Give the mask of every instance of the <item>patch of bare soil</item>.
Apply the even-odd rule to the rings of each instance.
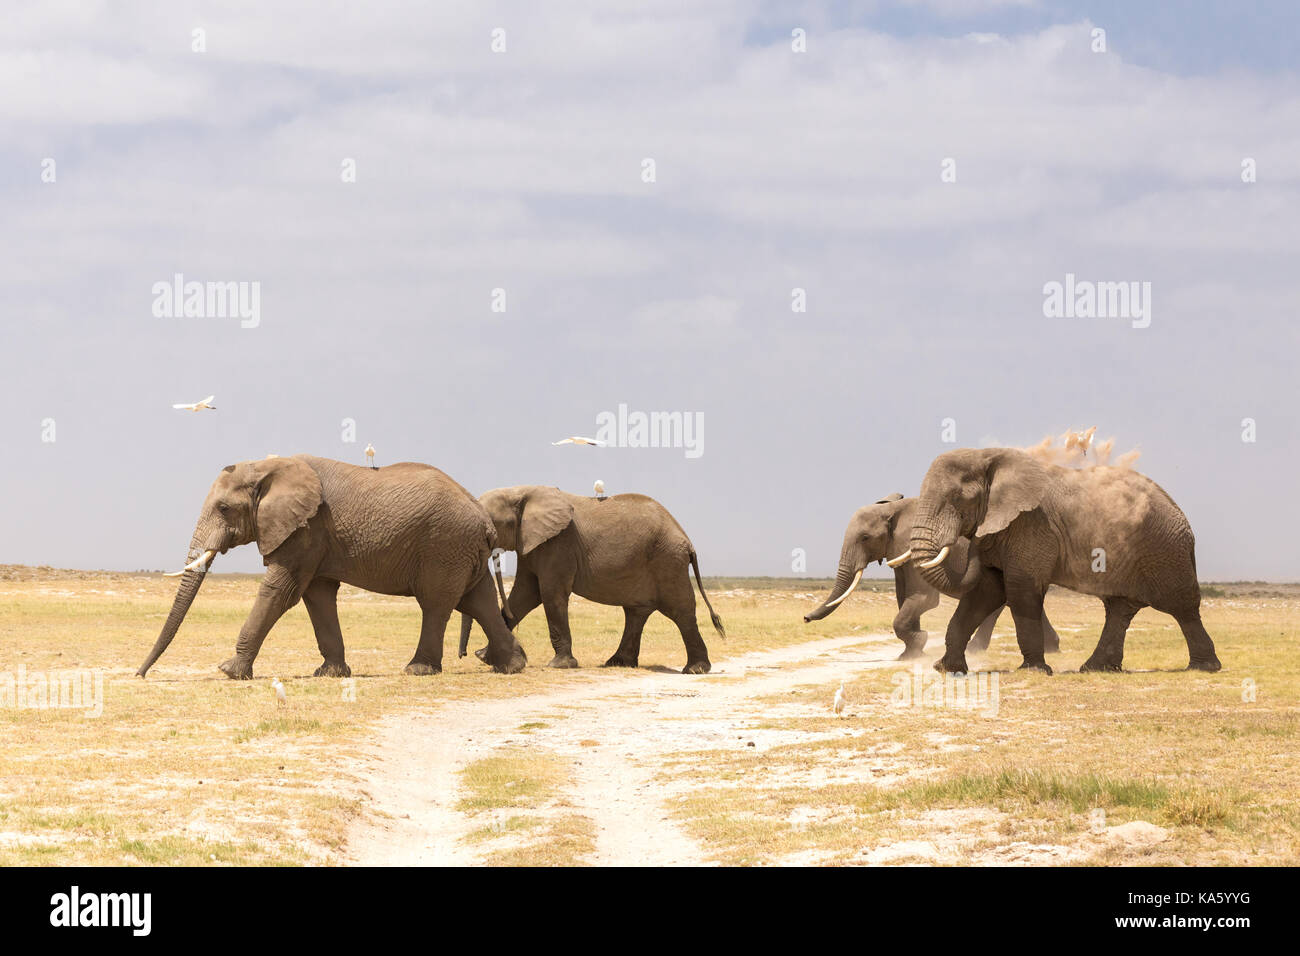
[[[558,692],[484,701],[448,701],[438,709],[389,718],[354,771],[373,810],[355,824],[348,838],[346,859],[362,865],[468,865],[477,862],[484,850],[464,838],[489,822],[483,816],[456,809],[461,796],[459,770],[503,747],[524,745],[565,756],[573,762],[575,779],[563,803],[596,825],[596,849],[586,862],[597,865],[699,865],[707,862],[700,848],[671,820],[666,803],[679,793],[654,782],[665,757],[692,751],[772,746],[789,742],[788,732],[757,729],[754,725],[771,716],[771,706],[757,699],[800,686],[847,678],[859,671],[893,664],[893,636],[865,635],[824,640],[722,660],[708,676],[689,676],[644,670],[611,681],[595,670],[574,675],[573,685]],[[521,731],[525,722],[546,725]]]

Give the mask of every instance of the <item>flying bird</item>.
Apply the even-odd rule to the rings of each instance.
[[[597,497],[601,498],[605,498],[605,488],[603,480],[597,479],[594,484],[594,490]]]
[[[278,677],[273,677],[271,681],[271,686],[275,693],[277,700],[277,706],[283,706],[287,704],[287,696],[283,685]]]
[[[606,442],[590,438],[578,436],[574,436],[551,443],[556,446],[570,444],[604,446]]]
[[[833,710],[836,716],[840,716],[844,710],[846,702],[843,683],[842,681],[834,696],[833,705]]]
[[[1092,442],[1096,429],[1095,425],[1085,431],[1079,432],[1067,432],[1065,447],[1067,452],[1077,447],[1081,454],[1086,454]]]
[[[191,403],[180,403],[172,405],[174,409],[197,412],[203,409],[210,409],[215,410],[215,406],[210,403],[215,399],[215,395],[211,395],[202,401]]]
[[[376,468],[374,463],[375,450],[372,443],[368,443],[367,447],[365,448],[364,453],[371,468]]]

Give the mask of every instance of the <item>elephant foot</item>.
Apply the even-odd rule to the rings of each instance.
[[[1080,672],[1122,672],[1122,661],[1108,658],[1100,658],[1093,656],[1089,656],[1091,657],[1080,666]]]
[[[219,665],[219,669],[231,679],[238,680],[249,680],[253,678],[253,674],[251,662],[246,662],[236,656],[225,661]]]
[[[1222,667],[1221,663],[1215,655],[1209,658],[1193,659],[1189,662],[1187,670],[1199,670],[1209,672],[1218,672]]]
[[[475,651],[474,654],[479,660],[485,663],[488,663],[487,653],[488,655],[488,647],[486,644],[485,646]]]
[[[1057,640],[1045,640],[1044,645],[1044,653],[1060,653],[1060,648],[1059,639]]]
[[[705,674],[710,672],[711,668],[711,663],[706,659],[688,662],[681,672],[684,674]]]
[[[1045,660],[1037,661],[1025,661],[1020,665],[1019,669],[1023,670],[1028,669],[1032,669],[1041,671],[1049,676],[1053,674],[1052,668],[1047,664]]]
[[[983,653],[987,652],[990,642],[986,640],[982,641],[973,639],[967,644],[967,651],[975,653]]]
[[[936,661],[933,666],[936,671],[942,673],[965,674],[969,672],[964,655],[951,662],[946,654],[945,656]]]
[[[441,666],[412,660],[404,669],[403,673],[407,675],[420,676],[426,676],[440,674],[442,670]]]
[[[493,666],[494,671],[505,674],[513,674],[518,673],[524,670],[526,666],[526,656],[521,647],[517,648],[515,653],[511,657],[509,663],[503,667],[495,664]]]
[[[620,667],[637,668],[639,665],[638,659],[623,657],[616,653],[607,660],[602,666],[607,667]]]
[[[547,666],[551,668],[564,669],[578,669],[580,666],[576,659],[570,654],[559,654],[557,653],[548,664]]]
[[[927,632],[921,631],[915,633],[909,638],[904,638],[904,650],[898,655],[897,660],[908,660],[917,658],[922,656],[929,637]]]
[[[313,676],[320,677],[337,677],[344,678],[352,676],[350,666],[343,662],[333,662],[326,660],[315,670]]]

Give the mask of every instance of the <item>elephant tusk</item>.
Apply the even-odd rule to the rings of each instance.
[[[909,549],[902,554],[886,562],[887,565],[892,568],[896,568],[911,560],[913,550]]]
[[[180,576],[187,572],[201,569],[206,571],[209,563],[216,554],[216,550],[205,550],[202,555],[191,562],[179,571],[164,573],[164,576]]]
[[[938,554],[932,559],[919,565],[920,568],[925,569],[934,567],[942,563],[948,555],[950,550],[950,546],[944,546]]]
[[[852,582],[842,595],[834,600],[827,603],[826,607],[832,607],[836,606],[843,601],[854,591],[858,584],[863,573],[863,569],[859,569],[856,574]]]

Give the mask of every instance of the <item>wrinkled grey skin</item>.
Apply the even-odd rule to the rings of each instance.
[[[695,596],[688,571],[692,568],[715,629],[725,638],[722,622],[712,608],[701,583],[696,555],[690,540],[672,515],[654,499],[634,493],[599,498],[578,496],[544,486],[519,486],[488,491],[479,499],[494,523],[499,546],[517,553],[517,571],[506,605],[510,614],[517,623],[540,604],[544,606],[554,654],[550,667],[576,667],[568,618],[568,601],[572,592],[597,603],[624,607],[625,627],[620,645],[604,666],[638,667],[642,631],[648,617],[657,610],[677,624],[688,654],[683,673],[707,673],[712,667],[696,621]],[[471,623],[463,616],[459,652],[466,654]]]
[[[855,511],[845,532],[834,587],[823,603],[803,618],[805,622],[820,620],[834,612],[839,605],[835,603],[852,583],[856,574],[874,562],[884,562],[900,555],[909,548],[916,500],[896,493]],[[897,659],[903,660],[921,657],[929,635],[920,626],[921,615],[939,605],[940,592],[924,578],[913,561],[894,569],[896,598],[899,610],[893,622],[893,630],[905,647]],[[1001,612],[1000,607],[991,612],[980,625],[969,645],[972,650],[987,649],[997,619]],[[1059,650],[1059,639],[1044,614],[1043,627],[1048,652]]]
[[[495,532],[485,511],[467,491],[438,469],[413,462],[375,469],[304,455],[245,462],[225,467],[214,482],[203,505],[191,541],[188,563],[208,550],[220,553],[255,540],[268,568],[252,610],[239,634],[234,656],[219,666],[232,679],[251,679],[253,663],[270,628],[299,598],[305,603],[323,660],[315,676],[350,676],[335,603],[340,582],[383,594],[415,596],[423,612],[418,648],[404,672],[421,675],[440,672],[444,629],[454,608],[478,620],[489,636],[488,659],[496,670],[513,674],[525,667],[525,653],[502,620],[488,570],[488,557],[495,544]],[[137,673],[142,678],[174,638],[208,570],[203,568],[184,573],[172,609],[152,650]]]
[[[910,544],[916,564],[923,562],[965,537],[972,541],[976,561],[998,573],[984,576],[960,601],[947,629],[945,654],[935,668],[955,672],[967,671],[964,653],[971,632],[993,607],[1005,602],[1013,613],[1024,666],[1051,672],[1043,657],[1042,601],[1051,583],[1100,597],[1107,611],[1101,639],[1082,670],[1122,670],[1123,642],[1129,622],[1140,608],[1151,606],[1176,618],[1189,648],[1189,668],[1216,671],[1222,666],[1201,622],[1192,530],[1184,514],[1162,488],[1145,476],[1129,469],[1099,466],[1076,469],[1050,464],[1015,448],[957,449],[937,457],[926,474],[917,503]],[[969,557],[955,548],[946,562],[920,572],[939,589],[949,588]],[[1104,554],[1104,572],[1098,562],[1098,553]]]

